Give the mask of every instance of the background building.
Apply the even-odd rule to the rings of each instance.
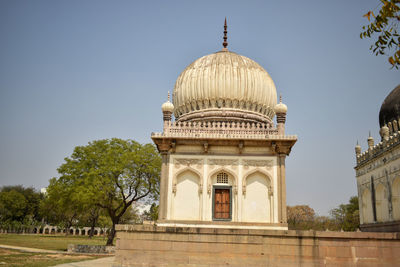
[[[375,145],[372,136],[368,136],[368,149],[362,153],[359,143],[355,148],[357,165],[355,166],[359,201],[360,215],[360,227],[362,231],[400,231],[400,128],[400,84],[387,96],[382,105],[379,114],[379,118],[381,141]]]

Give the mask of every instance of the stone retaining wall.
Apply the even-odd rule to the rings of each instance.
[[[117,225],[117,241],[114,267],[129,266],[248,266],[372,266],[400,266],[400,233],[331,232],[268,230],[256,230],[201,228],[191,228],[163,227],[147,225]]]
[[[96,245],[87,245],[73,244],[69,244],[68,247],[67,251],[70,253],[76,253],[95,254],[114,254],[115,252],[115,248],[114,246]]]

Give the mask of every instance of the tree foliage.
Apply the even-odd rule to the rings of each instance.
[[[354,231],[358,229],[360,224],[359,219],[359,210],[358,197],[356,196],[352,196],[354,197],[351,197],[348,204],[343,204],[339,205],[337,208],[331,210],[330,213],[333,218],[338,225],[345,231]]]
[[[287,206],[287,217],[288,223],[291,229],[301,229],[305,230],[307,229],[311,229],[312,226],[314,222],[315,216],[315,211],[307,205],[299,205],[295,206]]]
[[[144,212],[143,215],[143,219],[149,221],[157,221],[158,219],[158,213],[159,205],[155,204],[157,203],[152,203],[149,210]]]
[[[388,60],[391,65],[397,69],[400,65],[400,38],[399,34],[400,12],[400,0],[380,0],[381,4],[381,7],[376,17],[373,11],[370,11],[364,15],[371,24],[362,27],[363,30],[360,35],[360,38],[372,38],[376,33],[377,37],[377,41],[369,48],[377,55],[388,55]]]
[[[81,194],[79,194],[78,189],[74,184],[63,178],[58,179],[53,177],[49,182],[49,185],[45,197],[41,204],[41,213],[47,223],[59,226],[66,229],[66,233],[67,234],[69,233],[68,229],[73,226],[77,226],[80,220],[90,207],[90,203],[87,203],[85,198],[81,198]]]
[[[298,230],[315,230],[324,231],[322,230],[339,231],[343,230],[346,231],[356,231],[359,227],[359,216],[358,197],[355,196],[350,198],[349,204],[342,204],[335,208],[330,211],[330,216],[317,216],[312,208],[306,205],[291,206],[287,206],[288,222],[289,229]]]
[[[158,197],[159,179],[161,164],[161,159],[157,151],[153,145],[149,144],[142,145],[132,140],[125,140],[114,138],[90,142],[88,145],[76,147],[70,158],[65,158],[65,163],[61,165],[58,169],[60,176],[59,180],[66,186],[71,187],[83,202],[91,203],[96,206],[101,207],[107,214],[110,218],[112,224],[110,233],[107,241],[107,245],[111,245],[115,235],[115,225],[119,223],[122,217],[135,201],[145,198],[152,198],[156,199]]]
[[[41,218],[39,212],[39,208],[40,202],[43,196],[33,188],[25,188],[19,184],[15,186],[5,186],[1,188],[0,193],[0,223],[2,227],[10,227],[15,229],[22,227],[28,227],[40,223]]]

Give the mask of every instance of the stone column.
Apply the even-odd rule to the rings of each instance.
[[[208,200],[209,196],[208,191],[208,160],[207,156],[204,157],[203,168],[203,177],[201,178],[202,180],[203,185],[202,202],[202,213],[201,220],[205,221],[208,220],[209,210]]]
[[[159,220],[164,220],[166,219],[168,203],[167,204],[168,188],[168,167],[169,159],[168,152],[164,151],[161,151],[162,163],[161,169],[160,184],[160,190],[159,211]]]
[[[286,191],[285,170],[285,159],[286,155],[282,153],[278,153],[278,179],[279,177],[278,184],[278,221],[281,223],[287,223],[287,219],[286,200]]]
[[[237,221],[241,222],[242,220],[242,216],[243,210],[242,212],[243,198],[243,178],[244,180],[243,173],[243,163],[242,159],[239,159],[238,168],[238,174],[237,191],[238,189],[237,198]]]

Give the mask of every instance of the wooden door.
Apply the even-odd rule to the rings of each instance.
[[[230,219],[230,189],[215,189],[214,216],[215,219]]]

